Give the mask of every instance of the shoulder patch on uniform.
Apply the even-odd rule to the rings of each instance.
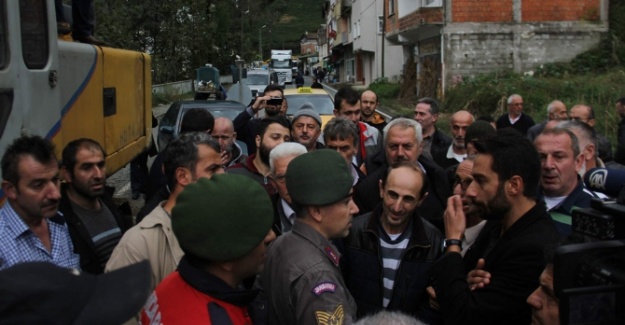
[[[342,325],[344,322],[344,314],[343,305],[339,304],[335,310],[331,312],[321,311],[315,311],[316,321],[317,319],[317,324],[322,325]]]
[[[317,295],[315,296],[320,296],[321,294],[326,292],[330,292],[334,293],[336,290],[337,285],[335,283],[329,282],[325,282],[317,285],[312,289],[313,294]]]

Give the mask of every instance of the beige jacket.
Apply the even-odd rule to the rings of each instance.
[[[147,259],[150,263],[152,271],[152,291],[167,275],[176,270],[178,263],[184,254],[172,230],[170,217],[166,211],[162,208],[163,201],[157,207],[144,218],[141,222],[130,229],[124,234],[116,248],[114,250],[105,268],[105,272],[109,272],[140,261]]]

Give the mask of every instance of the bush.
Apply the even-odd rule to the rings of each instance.
[[[394,99],[398,97],[400,90],[400,85],[396,83],[389,82],[387,78],[378,78],[369,85],[369,89],[375,92],[380,99]]]

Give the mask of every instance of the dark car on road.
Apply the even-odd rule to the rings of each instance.
[[[230,118],[232,120],[241,112],[247,108],[243,104],[233,101],[209,100],[194,100],[192,101],[179,101],[172,103],[160,122],[158,132],[158,144],[159,150],[164,149],[170,141],[177,138],[180,132],[180,127],[183,116],[189,109],[196,108],[200,108],[205,109],[211,113],[215,118],[223,116]],[[243,148],[247,155],[247,147]],[[242,142],[237,141],[240,146]]]

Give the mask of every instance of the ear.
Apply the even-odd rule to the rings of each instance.
[[[177,183],[182,185],[184,187],[192,183],[192,176],[190,170],[184,167],[178,167],[175,172],[175,175]]]
[[[596,121],[595,119],[592,119],[588,120],[588,125],[592,127],[593,129],[595,126]]]
[[[513,175],[507,182],[506,180],[505,188],[505,192],[512,196],[515,196],[522,195],[524,188],[524,183],[522,178],[518,175]]]
[[[575,159],[575,168],[576,172],[579,172],[581,169],[586,159],[585,158],[585,149],[584,152],[580,153]]]
[[[313,206],[309,206],[308,208],[307,206],[309,216],[313,218],[317,223],[321,223],[323,219],[323,215],[321,212],[321,208],[319,207]]]
[[[335,109],[334,108],[333,113],[335,117],[339,117],[339,111]]]
[[[596,149],[594,144],[590,144],[585,147],[583,152],[584,152],[585,157],[584,159],[588,161],[589,160],[595,159],[595,157]]]
[[[433,122],[436,123],[439,116],[438,112],[437,114],[433,114],[432,117]]]
[[[9,181],[3,180],[1,184],[4,192],[9,199],[14,200],[17,198],[18,194],[18,190],[16,186],[10,182]]]
[[[429,192],[427,192],[418,200],[417,207],[420,207],[421,205],[428,196],[429,194]]]
[[[257,149],[257,151],[260,147],[261,140],[261,136],[260,135],[256,135],[255,140],[256,145]]]
[[[383,198],[384,196],[384,189],[382,180],[379,180],[379,192],[380,198]]]
[[[234,142],[237,138],[237,133],[235,132],[233,132],[233,140]]]
[[[61,166],[60,171],[61,178],[67,182],[67,183],[71,183],[72,178],[70,173],[66,166]]]

